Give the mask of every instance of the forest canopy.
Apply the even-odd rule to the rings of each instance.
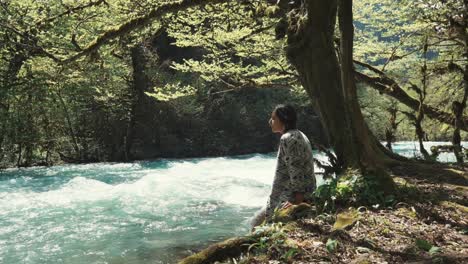
[[[123,160],[131,158],[132,144],[137,140],[134,130],[143,100],[152,100],[157,103],[169,102],[179,111],[198,113],[201,99],[213,93],[223,93],[248,87],[267,89],[274,87],[291,90],[297,104],[310,104],[308,96],[302,87],[299,75],[284,51],[289,43],[285,37],[287,24],[281,6],[274,1],[140,1],[110,0],[63,1],[1,0],[0,5],[0,160],[3,166],[16,165],[51,164],[60,160],[77,161]],[[361,110],[373,134],[390,146],[394,140],[433,140],[458,142],[466,138],[467,56],[466,7],[462,0],[400,1],[359,0],[354,2],[354,67]],[[336,29],[335,48],[339,54],[340,36]],[[177,98],[189,98],[189,103]]]

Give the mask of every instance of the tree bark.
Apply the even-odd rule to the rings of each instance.
[[[289,18],[287,56],[299,73],[301,83],[310,97],[329,137],[340,164],[345,168],[359,169],[366,175],[372,175],[376,177],[382,188],[390,192],[394,190],[394,184],[391,178],[386,174],[381,172],[391,158],[385,155],[375,141],[363,118],[357,98],[353,72],[352,48],[353,44],[352,1],[341,0],[339,13],[341,38],[341,69],[333,45],[335,23],[338,6],[338,0],[323,1],[319,0],[304,1],[302,7],[289,11]],[[370,171],[379,173],[368,173]]]
[[[428,47],[427,42],[427,36],[424,44],[423,51],[424,63],[421,69],[422,77],[421,83],[422,85],[422,90],[414,86],[414,90],[418,93],[419,99],[419,105],[415,124],[416,128],[416,132],[418,139],[420,150],[426,160],[430,160],[430,156],[425,148],[423,142],[426,136],[426,134],[423,129],[422,124],[425,114],[423,106],[426,97],[427,79],[427,51]]]
[[[462,165],[464,161],[463,147],[461,145],[461,136],[460,131],[463,126],[467,124],[463,118],[463,112],[466,107],[466,103],[468,96],[468,64],[466,64],[464,70],[463,77],[464,91],[464,95],[461,102],[455,101],[452,105],[452,110],[455,117],[454,126],[455,127],[452,139],[452,143],[457,162]],[[468,34],[466,30],[468,26],[468,22],[467,18],[468,14],[468,1],[466,0],[464,2],[464,28],[463,35],[465,42],[465,58],[468,62]]]
[[[456,159],[459,164],[463,164],[464,160],[463,148],[461,144],[461,135],[460,131],[463,124],[463,114],[465,107],[466,109],[466,104],[468,96],[468,64],[465,65],[464,80],[464,95],[461,102],[455,101],[452,105],[452,110],[455,117],[455,127],[452,139],[452,144],[454,147],[454,152]]]

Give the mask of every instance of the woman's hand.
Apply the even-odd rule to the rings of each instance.
[[[288,201],[284,202],[281,208],[282,209],[286,209],[292,206],[293,204]]]
[[[292,203],[288,201],[284,202],[282,206],[281,205],[281,209],[286,209],[293,205],[297,205],[303,202],[304,202],[304,193],[300,192],[295,192],[294,195],[295,201]]]

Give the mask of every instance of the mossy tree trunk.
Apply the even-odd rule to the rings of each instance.
[[[394,183],[388,174],[382,172],[385,166],[393,160],[381,150],[367,126],[363,118],[357,98],[352,56],[353,40],[354,31],[352,13],[352,1],[348,0],[309,0],[288,12],[288,35],[287,56],[299,73],[301,82],[311,99],[316,110],[320,116],[341,166],[361,170],[366,177],[374,177],[384,191],[391,192],[394,187]],[[340,55],[341,68],[334,46],[334,32],[338,9],[339,7],[340,34],[341,32]]]

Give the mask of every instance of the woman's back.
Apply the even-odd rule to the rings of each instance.
[[[294,199],[294,193],[303,193],[305,198],[311,198],[312,193],[315,189],[316,183],[314,172],[314,164],[310,142],[306,136],[300,131],[295,128],[284,133],[281,138],[278,152],[277,165],[272,190],[267,208],[267,216],[271,216],[274,209],[283,203]]]

